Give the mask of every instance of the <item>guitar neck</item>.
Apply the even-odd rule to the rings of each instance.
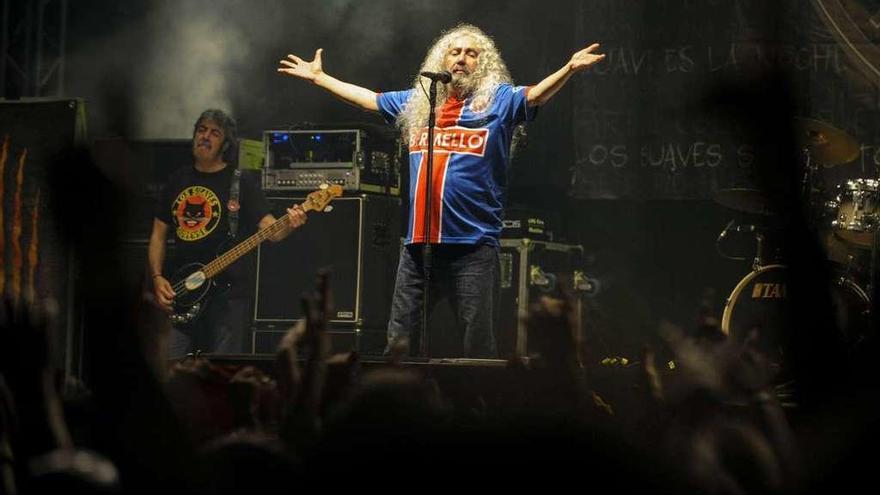
[[[260,230],[231,249],[205,265],[202,271],[208,279],[217,275],[238,259],[251,251],[267,239],[274,236],[288,227],[290,220],[289,215],[285,214],[283,217],[277,220],[269,226]],[[300,205],[304,211],[309,210],[308,205],[304,204]]]

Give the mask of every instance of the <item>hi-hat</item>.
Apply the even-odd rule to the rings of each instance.
[[[818,120],[806,118],[796,118],[794,123],[796,141],[800,147],[808,149],[812,160],[827,166],[846,164],[858,158],[860,151],[858,142],[847,133],[828,124]]]
[[[743,188],[730,188],[716,191],[713,197],[714,201],[723,206],[742,212],[761,215],[775,215],[777,212],[775,206],[764,192],[757,189]]]

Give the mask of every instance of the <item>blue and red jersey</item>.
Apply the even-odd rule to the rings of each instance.
[[[449,98],[438,111],[434,136],[434,152],[432,182],[430,243],[469,244],[489,243],[497,246],[502,227],[503,205],[506,193],[510,146],[514,128],[519,124],[534,117],[526,101],[527,87],[515,87],[509,84],[500,84],[487,109],[473,109],[471,99],[460,100]],[[429,131],[426,126],[409,136],[410,178],[410,208],[406,244],[425,243],[427,238],[425,228],[427,135]],[[394,122],[410,98],[426,96],[411,90],[381,93],[376,97],[379,110],[388,122]]]

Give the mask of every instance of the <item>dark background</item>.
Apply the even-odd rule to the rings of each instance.
[[[316,48],[324,47],[324,70],[337,77],[378,91],[408,88],[427,48],[440,31],[461,22],[474,23],[493,36],[517,84],[533,84],[562,65],[574,51],[598,40],[607,56],[603,64],[577,76],[539,113],[511,167],[510,204],[546,210],[555,221],[556,240],[583,244],[589,260],[588,272],[600,281],[601,291],[590,300],[590,324],[609,354],[635,355],[642,341],[653,341],[659,322],[666,320],[691,329],[702,304],[718,314],[726,296],[750,269],[749,262],[724,260],[715,250],[715,238],[729,219],[740,216],[710,200],[717,189],[754,186],[756,170],[778,165],[755,149],[755,131],[764,115],[760,108],[735,120],[718,107],[718,94],[754,86],[770,71],[780,69],[798,115],[821,119],[852,134],[862,145],[863,154],[856,162],[823,171],[829,192],[845,178],[875,176],[878,162],[877,85],[864,76],[823,22],[818,1],[703,0],[657,0],[634,2],[615,0],[474,2],[459,0],[429,1],[200,1],[94,0],[70,3],[65,94],[86,99],[90,138],[188,138],[198,112],[207,107],[226,108],[236,116],[244,137],[258,138],[262,130],[303,123],[381,122],[380,118],[349,107],[310,85],[276,73],[277,61],[290,52],[310,60]],[[748,257],[754,254],[747,238],[733,247]]]

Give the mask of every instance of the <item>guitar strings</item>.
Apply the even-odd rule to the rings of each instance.
[[[286,226],[290,219],[289,215],[286,215],[265,229],[259,231],[226,253],[217,258],[206,265],[199,271],[206,272],[212,270],[211,266],[218,264],[227,265],[226,259],[233,258],[229,262],[233,261],[239,257],[242,253],[250,250],[252,244],[261,242]],[[172,286],[175,296],[179,296],[182,290],[186,290],[186,277]],[[306,211],[314,208],[311,198],[307,198],[305,202],[299,205]]]

